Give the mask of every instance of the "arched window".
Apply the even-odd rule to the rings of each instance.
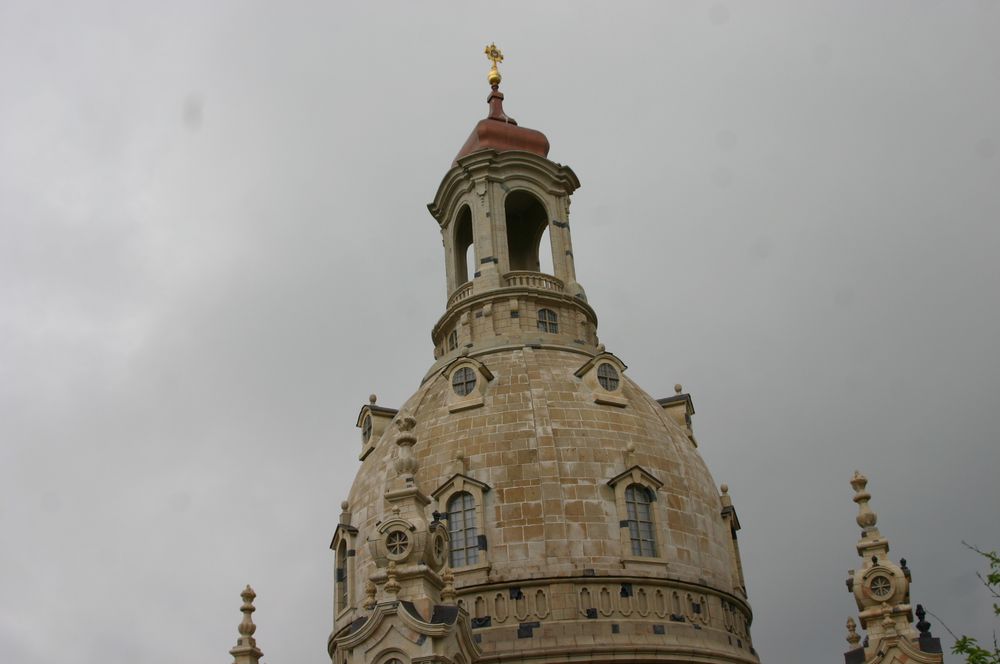
[[[448,350],[452,351],[456,349],[458,345],[458,334],[457,330],[452,330],[448,337]]]
[[[505,211],[509,262],[510,270],[540,271],[539,250],[542,237],[548,226],[548,216],[544,206],[533,194],[523,190],[517,190],[510,193],[505,200]]]
[[[639,484],[633,484],[626,488],[625,497],[632,552],[635,556],[653,557],[657,556],[652,514],[652,496],[649,489]]]
[[[554,311],[547,309],[539,309],[537,315],[538,319],[537,324],[539,330],[543,332],[552,333],[558,333],[558,316]]]
[[[462,207],[456,218],[454,236],[455,286],[456,288],[470,280],[469,257],[472,256],[473,268],[474,273],[474,251],[469,251],[473,244],[472,220],[470,208],[466,205]]]
[[[348,602],[347,579],[347,545],[345,541],[341,541],[336,554],[336,570],[335,574],[336,592],[336,609],[338,613],[347,608]]]
[[[476,525],[475,502],[471,494],[463,491],[455,494],[449,500],[447,504],[450,541],[450,565],[454,568],[476,564],[479,558],[478,539]]]

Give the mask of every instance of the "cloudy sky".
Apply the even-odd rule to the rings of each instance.
[[[403,403],[433,359],[429,330],[444,309],[445,283],[439,233],[425,206],[475,122],[486,114],[484,44],[495,40],[508,56],[503,68],[507,113],[550,137],[552,159],[572,166],[583,181],[572,208],[577,273],[601,319],[600,336],[653,396],[668,396],[677,381],[693,394],[700,449],[718,482],[728,482],[740,516],[756,646],[765,662],[839,661],[853,601],[844,586],[858,534],[848,480],[855,467],[867,472],[882,531],[914,570],[913,597],[958,630],[987,638],[995,623],[974,572],[984,566],[961,542],[1000,548],[1000,38],[1000,0],[884,2],[457,3],[51,2],[4,0],[0,12],[0,659],[13,664],[135,662],[225,662],[237,635],[239,592],[247,582],[258,590],[257,637],[269,664],[322,663],[331,622],[332,555],[326,547],[357,464],[356,413],[371,391],[388,407]]]

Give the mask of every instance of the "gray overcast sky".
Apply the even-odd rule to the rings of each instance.
[[[552,159],[572,166],[584,182],[571,209],[578,275],[601,319],[600,336],[653,396],[667,396],[677,381],[693,394],[700,449],[717,481],[729,483],[739,513],[757,648],[765,662],[840,661],[846,616],[857,613],[843,581],[857,560],[850,472],[866,471],[882,531],[914,570],[914,598],[961,631],[987,638],[995,622],[974,573],[982,564],[960,541],[1000,548],[1000,351],[1000,1],[541,3],[6,2],[0,15],[0,662],[225,662],[237,635],[239,592],[248,581],[258,590],[257,636],[269,664],[323,662],[331,620],[332,555],[326,548],[357,463],[356,413],[371,391],[388,407],[403,403],[433,359],[428,331],[444,309],[445,283],[439,233],[425,206],[472,127],[486,112],[486,42],[501,45],[508,114],[549,136]]]

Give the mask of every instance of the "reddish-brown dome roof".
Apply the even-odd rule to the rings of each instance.
[[[494,149],[498,151],[520,150],[530,152],[546,158],[549,150],[549,142],[545,135],[540,131],[518,126],[516,121],[505,114],[502,105],[504,95],[498,89],[498,85],[493,85],[492,90],[487,99],[490,111],[488,117],[477,124],[455,158],[455,163],[465,156],[484,149]]]

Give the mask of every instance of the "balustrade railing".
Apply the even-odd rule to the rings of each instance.
[[[506,273],[503,277],[503,287],[522,287],[559,292],[564,292],[565,288],[564,283],[559,279],[551,275],[532,271],[514,271]],[[469,281],[461,285],[452,292],[447,301],[448,309],[469,297],[473,294],[473,282]]]
[[[504,285],[508,287],[526,287],[553,291],[558,292],[563,292],[565,287],[561,280],[553,276],[538,272],[530,271],[514,271],[504,274]]]
[[[449,308],[461,301],[467,298],[472,294],[473,288],[473,282],[469,281],[456,288],[449,297],[447,303],[447,307]]]

